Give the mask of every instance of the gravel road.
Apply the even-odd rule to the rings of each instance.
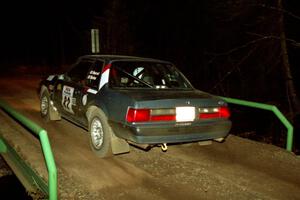
[[[40,119],[38,99],[35,91],[39,78],[20,78],[2,77],[0,81],[0,97],[9,102],[12,106],[47,130],[58,169],[59,197],[61,199],[146,199],[240,199],[300,199],[300,158],[284,149],[238,137],[231,133],[224,143],[213,142],[211,145],[201,146],[197,143],[174,145],[170,145],[167,152],[162,152],[160,148],[154,148],[149,151],[144,151],[131,146],[131,152],[106,159],[101,159],[95,156],[91,151],[88,144],[88,136],[86,131],[65,120],[47,123]],[[28,132],[15,124],[2,113],[0,117],[0,123],[5,125],[0,128],[1,134],[10,141],[31,166],[36,166],[36,171],[47,180],[47,172],[41,155],[38,141],[28,136]],[[18,133],[13,135],[13,131]]]

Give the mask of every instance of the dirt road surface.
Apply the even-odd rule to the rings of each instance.
[[[47,130],[58,169],[58,191],[60,199],[146,199],[164,200],[169,199],[243,199],[300,199],[300,158],[278,147],[252,141],[235,136],[231,134],[224,143],[215,143],[205,146],[201,146],[196,143],[190,144],[169,146],[168,152],[162,152],[158,147],[146,152],[131,146],[131,152],[106,159],[101,159],[94,155],[89,146],[87,131],[65,120],[47,123],[41,119],[39,111],[39,100],[36,91],[40,77],[21,76],[23,77],[2,77],[0,81],[0,97],[6,101],[20,112]],[[0,112],[1,134],[14,146],[25,160],[38,171],[43,178],[47,179],[47,174],[38,139],[34,137],[11,119],[4,112]]]

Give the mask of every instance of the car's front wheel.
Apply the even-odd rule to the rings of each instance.
[[[40,98],[40,112],[42,117],[45,121],[49,121],[50,119],[50,113],[49,115],[50,109],[50,99],[48,90],[44,90],[42,93],[42,94]]]
[[[89,118],[89,127],[90,141],[90,145],[92,149],[96,154],[98,156],[102,158],[107,157],[113,156],[111,143],[112,131],[107,121],[107,119],[104,113],[99,109],[94,108],[91,112]]]

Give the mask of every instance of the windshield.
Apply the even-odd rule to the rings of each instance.
[[[111,67],[110,74],[109,83],[110,87],[133,88],[145,88],[168,89],[170,88],[175,89],[190,89],[191,87],[190,83],[186,80],[183,76],[173,65],[164,63],[150,62],[142,62],[138,61],[134,62],[130,61],[119,61],[113,63]]]

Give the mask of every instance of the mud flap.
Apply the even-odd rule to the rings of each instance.
[[[112,135],[111,142],[112,150],[113,154],[117,154],[126,153],[130,151],[130,148],[128,143],[123,139],[119,138],[113,134]]]
[[[57,110],[54,106],[52,101],[50,101],[49,114],[50,121],[51,120],[61,120],[61,116]]]

